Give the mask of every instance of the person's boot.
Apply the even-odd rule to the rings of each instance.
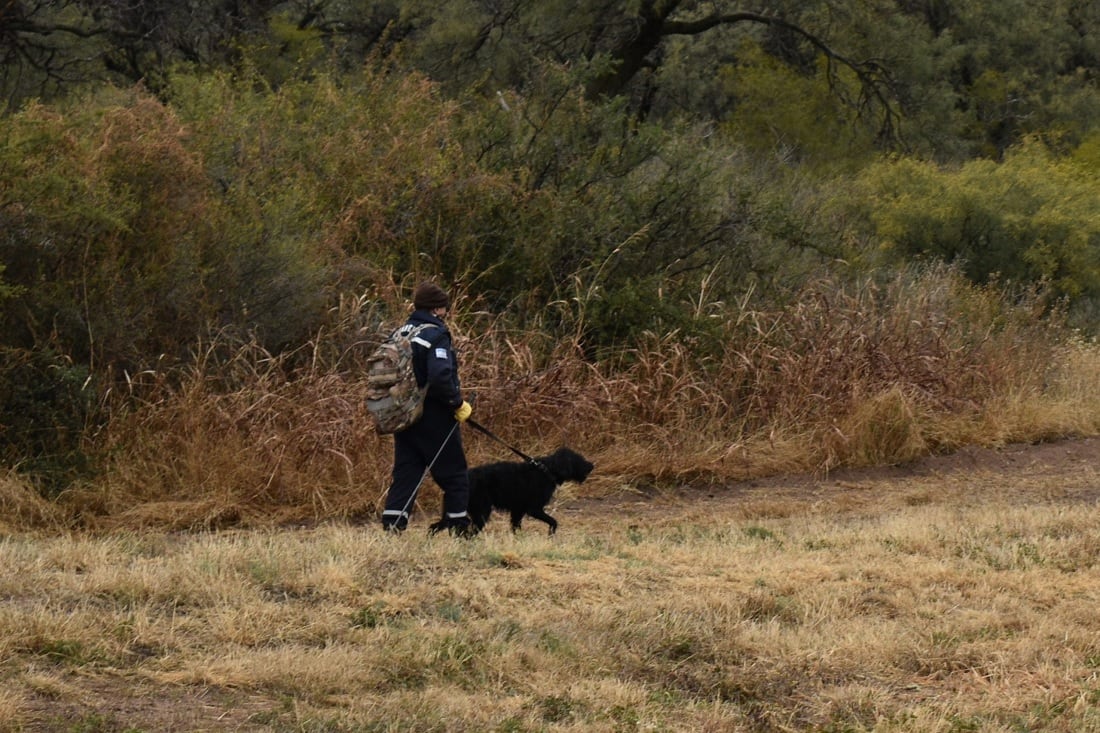
[[[387,517],[382,520],[382,530],[388,534],[398,535],[404,532],[407,527],[407,517],[401,517],[392,518]]]

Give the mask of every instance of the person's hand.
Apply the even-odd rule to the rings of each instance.
[[[469,402],[463,401],[461,405],[455,410],[454,415],[455,419],[459,422],[464,422],[472,415],[472,407]]]

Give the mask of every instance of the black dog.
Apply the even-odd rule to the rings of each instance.
[[[595,466],[576,451],[566,448],[561,448],[551,455],[525,462],[500,462],[482,465],[469,470],[470,493],[468,511],[471,521],[470,533],[475,534],[483,529],[493,509],[510,512],[512,531],[520,530],[522,518],[527,514],[548,524],[550,535],[556,531],[557,521],[544,511],[557,487],[567,481],[584,482]]]

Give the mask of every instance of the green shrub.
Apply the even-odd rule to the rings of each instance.
[[[94,392],[88,385],[88,370],[49,350],[30,351],[22,349],[0,348],[0,460],[35,479],[49,496],[55,494],[75,478],[88,473],[92,466],[83,448],[83,435],[94,408]]]
[[[1054,293],[1074,300],[1100,296],[1100,188],[1095,175],[1070,161],[1057,158],[1036,142],[1012,150],[1001,163],[985,160],[973,160],[956,169],[946,169],[930,163],[907,159],[884,162],[867,169],[860,177],[864,211],[882,245],[898,261],[926,258],[959,263],[968,277],[979,284],[997,279],[1025,285],[1048,282]]]

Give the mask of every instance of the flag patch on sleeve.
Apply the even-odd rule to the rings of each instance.
[[[442,348],[435,348],[435,355],[437,359],[444,359],[444,360],[448,358],[446,349]]]

